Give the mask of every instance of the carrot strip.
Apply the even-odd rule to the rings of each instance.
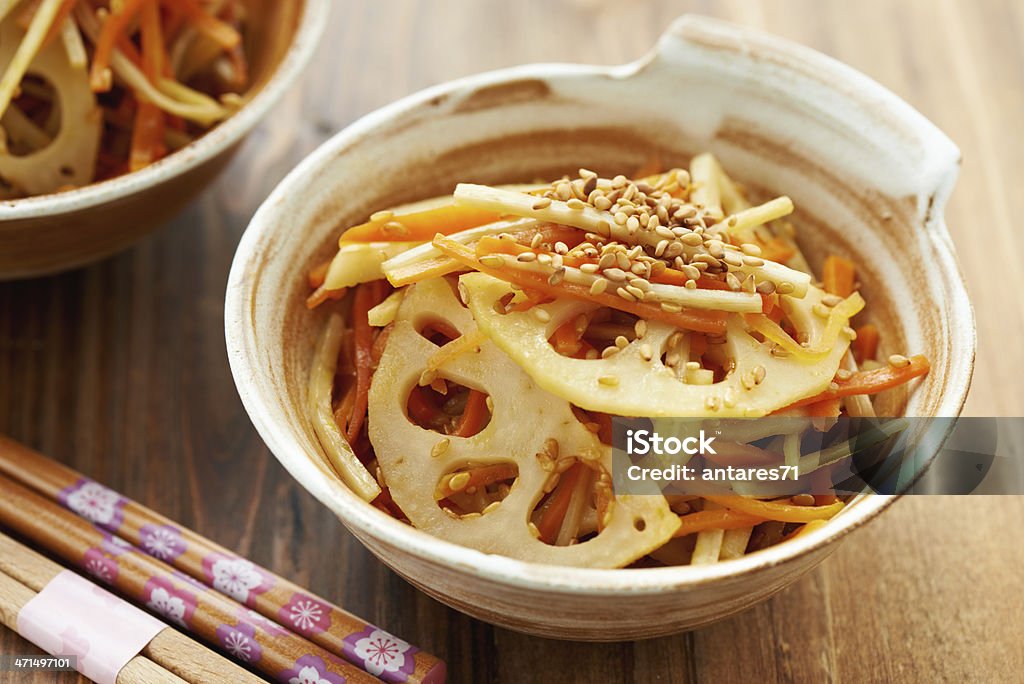
[[[591,295],[588,288],[563,281],[557,285],[550,285],[545,277],[539,274],[512,269],[486,267],[478,260],[472,249],[438,234],[433,241],[434,246],[452,258],[476,270],[523,287],[538,290],[553,298],[563,296],[596,303],[630,313],[647,319],[662,321],[680,328],[713,333],[725,332],[726,318],[723,312],[684,310],[680,312],[668,312],[658,307],[636,302],[629,302],[622,298],[611,294]]]
[[[856,329],[856,337],[851,344],[855,360],[859,363],[876,358],[880,336],[878,328],[872,324],[866,324]]]
[[[471,388],[467,399],[465,410],[453,433],[457,437],[469,437],[478,433],[484,426],[489,414],[486,404],[487,394]]]
[[[841,400],[837,397],[829,398],[807,405],[807,414],[809,417],[830,418],[834,418],[839,416],[841,404]]]
[[[577,482],[583,473],[584,466],[577,462],[563,473],[557,487],[550,495],[546,506],[543,510],[538,522],[537,527],[540,532],[540,539],[547,544],[554,544],[572,498]]]
[[[673,533],[673,537],[682,537],[705,531],[718,529],[725,530],[751,527],[765,521],[765,518],[725,508],[700,511],[680,516],[680,527]]]
[[[766,501],[739,496],[706,495],[706,499],[729,509],[768,520],[775,520],[784,522],[805,523],[814,520],[826,520],[831,518],[843,508],[844,504],[839,502],[824,506],[799,506],[780,501]]]
[[[373,330],[368,321],[368,312],[377,303],[374,296],[376,288],[375,283],[364,283],[357,287],[353,301],[352,320],[355,347],[356,389],[356,398],[346,432],[346,436],[350,442],[355,440],[361,429],[364,421],[368,403],[368,394],[371,376],[372,358]]]
[[[229,50],[239,44],[242,36],[230,25],[213,16],[202,7],[197,0],[177,0],[181,10],[186,19],[200,32],[205,34],[226,49]]]
[[[805,524],[784,538],[784,542],[798,538],[816,530],[827,524],[828,520],[814,520]]]
[[[342,288],[334,290],[325,289],[322,285],[306,298],[306,305],[307,309],[313,309],[329,300],[337,300],[343,298],[347,292],[347,288]]]
[[[417,241],[428,242],[438,233],[447,235],[498,221],[499,216],[493,212],[453,205],[447,205],[431,209],[392,217],[384,221],[372,221],[352,227],[343,232],[339,241],[367,242],[382,241]]]
[[[775,237],[767,241],[758,241],[762,251],[761,258],[772,261],[783,263],[795,256],[796,250],[786,241],[779,237]]]
[[[423,388],[419,386],[415,386],[410,393],[407,404],[408,415],[418,424],[423,425],[431,425],[436,421],[440,410],[435,406],[427,396]]]
[[[494,464],[496,465],[483,466],[464,471],[469,476],[459,490],[451,489],[451,477],[445,478],[442,485],[436,494],[436,498],[445,498],[463,492],[472,487],[485,487],[496,482],[517,478],[518,472],[514,466],[506,464]]]
[[[823,276],[824,289],[829,293],[846,298],[855,292],[855,279],[856,267],[852,261],[836,255],[831,255],[824,261]]]
[[[316,289],[323,285],[326,277],[326,274],[333,259],[329,259],[314,267],[310,272],[307,277],[308,282],[311,289]]]
[[[854,373],[847,379],[836,377],[834,381],[835,387],[831,387],[820,394],[799,400],[781,410],[817,403],[824,400],[864,394],[872,394],[901,385],[917,377],[927,374],[931,368],[927,358],[921,354],[910,358],[910,364],[901,368],[887,366],[873,370]]]
[[[553,334],[551,340],[552,345],[559,354],[572,357],[576,355],[582,347],[582,342],[574,320],[571,320],[558,327]]]
[[[114,46],[123,35],[132,19],[137,15],[143,4],[143,0],[125,0],[121,11],[109,14],[103,24],[95,46],[90,73],[90,84],[94,92],[108,92],[112,86],[112,75],[109,65]]]

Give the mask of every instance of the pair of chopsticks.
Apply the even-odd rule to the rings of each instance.
[[[172,628],[166,628],[157,634],[142,651],[122,668],[117,677],[118,684],[182,684],[186,682],[259,682],[259,678]],[[17,632],[17,617],[22,608],[55,577],[63,571],[63,567],[5,535],[0,533],[0,623]]]
[[[154,608],[203,640],[227,651],[237,660],[271,678],[286,682],[306,667],[345,677],[350,682],[409,682],[414,684],[444,681],[445,663],[275,574],[248,561],[156,513],[11,440],[0,436],[0,523],[64,560],[108,579],[114,589],[135,602]],[[154,590],[159,589],[159,601],[153,602]]]

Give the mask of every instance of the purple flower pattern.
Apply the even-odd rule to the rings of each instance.
[[[216,636],[222,647],[237,659],[249,664],[258,662],[262,656],[262,650],[256,639],[255,628],[250,624],[241,621],[235,626],[223,624],[217,627]]]
[[[85,570],[95,578],[106,584],[111,585],[117,580],[118,574],[118,565],[115,559],[109,557],[99,548],[91,548],[83,555],[82,565]]]
[[[331,624],[330,607],[322,602],[302,593],[294,593],[288,602],[278,612],[279,621],[283,624],[306,636],[310,636],[328,630]]]
[[[140,543],[143,550],[150,555],[163,561],[172,561],[186,551],[186,546],[179,529],[173,526],[148,524],[141,527],[139,533]]]
[[[372,625],[368,626],[360,632],[350,635],[343,640],[343,651],[346,657],[355,663],[362,664],[363,669],[380,678],[390,682],[405,682],[415,669],[414,656],[418,649],[401,639]]]
[[[123,521],[123,507],[127,500],[115,492],[94,481],[82,477],[76,484],[64,489],[60,492],[59,499],[62,505],[84,518],[108,529],[115,529],[120,526]]]
[[[255,596],[271,588],[273,581],[264,571],[250,561],[239,557],[214,552],[203,559],[204,573],[209,584],[215,589],[239,602],[250,606]]]
[[[311,655],[306,655],[299,658],[291,669],[281,672],[278,676],[278,680],[290,684],[344,684],[345,678],[329,671],[327,665],[322,658]]]
[[[197,605],[196,595],[182,588],[177,587],[169,581],[160,577],[154,577],[147,582],[143,590],[143,598],[148,608],[181,626],[188,628]]]

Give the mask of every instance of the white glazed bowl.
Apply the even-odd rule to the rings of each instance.
[[[300,0],[282,3],[275,0],[245,0],[250,18],[246,44],[253,79],[241,110],[192,143],[144,169],[69,191],[0,202],[0,280],[31,277],[62,271],[100,259],[121,250],[164,224],[217,178],[243,140],[297,79],[311,56],[326,22],[330,0]]]
[[[875,495],[855,504],[818,531],[738,560],[711,566],[618,570],[591,570],[533,564],[482,553],[439,540],[388,517],[350,492],[329,467],[303,407],[313,344],[323,316],[304,309],[305,272],[331,254],[339,230],[386,206],[451,191],[457,181],[504,182],[554,176],[584,166],[605,173],[630,172],[656,151],[666,163],[681,163],[697,151],[712,150],[731,173],[755,189],[791,196],[797,205],[802,244],[814,265],[828,252],[848,253],[864,266],[859,276],[874,320],[885,330],[886,353],[906,350],[928,354],[934,368],[911,396],[891,391],[880,407],[881,414],[958,415],[969,387],[975,345],[973,317],[941,212],[958,172],[959,152],[950,140],[903,101],[870,79],[821,54],[751,30],[699,17],[683,17],[671,27],[648,58],[616,68],[568,65],[531,65],[462,79],[415,94],[364,117],[320,147],[283,181],[254,217],[239,246],[228,283],[225,330],[232,371],[246,409],[266,443],[293,476],[342,520],[349,530],[390,567],[439,601],[496,625],[543,636],[588,640],[619,640],[663,635],[709,623],[767,598],[821,562],[840,539],[884,510],[895,498]]]

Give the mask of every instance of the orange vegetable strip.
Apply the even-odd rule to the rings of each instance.
[[[230,25],[220,20],[205,10],[197,0],[176,0],[187,20],[199,31],[205,34],[226,49],[230,50],[241,42],[241,35]]]
[[[335,290],[329,290],[321,286],[312,293],[306,298],[306,307],[311,310],[329,300],[337,300],[343,298],[347,292],[347,288],[343,288]]]
[[[368,403],[368,394],[371,376],[373,332],[368,320],[368,312],[376,304],[374,294],[376,288],[374,283],[364,283],[357,286],[353,302],[352,318],[356,375],[356,398],[346,433],[349,442],[353,442],[360,432],[364,421]]]
[[[164,143],[165,121],[162,110],[156,105],[144,100],[139,100],[137,107],[128,167],[133,171],[140,169],[158,160],[166,154],[166,147]],[[140,12],[141,37],[143,56],[143,70],[150,83],[156,83],[164,69],[163,39],[157,0],[143,0]]]
[[[814,520],[805,524],[784,538],[784,542],[795,539],[805,535],[827,524],[828,520]]]
[[[78,0],[64,0],[58,9],[53,22],[44,40],[43,46],[46,46],[59,35],[63,27],[64,22],[69,16]]]
[[[514,269],[487,267],[480,263],[471,249],[438,233],[433,242],[439,250],[473,269],[525,288],[538,290],[554,298],[561,296],[596,303],[630,313],[646,319],[662,321],[676,327],[703,332],[719,333],[725,331],[726,317],[723,312],[683,310],[677,313],[664,311],[659,307],[632,302],[611,294],[591,295],[588,288],[564,281],[555,286],[549,284],[546,278],[538,274]]]
[[[546,543],[553,544],[556,539],[567,511],[578,480],[583,473],[584,466],[577,462],[563,473],[557,487],[550,495],[546,506],[542,512],[537,526],[540,533],[540,539]]]
[[[855,292],[855,278],[856,268],[854,263],[848,259],[835,255],[831,255],[825,259],[823,270],[823,279],[824,289],[829,293],[846,298]]]
[[[315,289],[323,285],[325,280],[327,271],[330,265],[332,260],[329,259],[314,267],[309,273],[307,278],[310,288]]]
[[[824,400],[862,394],[872,394],[901,385],[917,377],[927,374],[930,369],[930,363],[924,355],[916,355],[910,359],[910,364],[901,368],[887,366],[869,371],[861,371],[853,374],[847,379],[834,378],[837,389],[830,388],[819,394],[799,400],[786,407],[786,409],[816,403]]]
[[[453,490],[450,486],[450,478],[446,478],[439,493],[442,498],[464,491],[470,487],[484,487],[492,483],[515,478],[518,473],[516,467],[506,464],[496,464],[478,467],[465,471],[470,476],[463,489]]]
[[[407,404],[407,410],[410,418],[422,425],[428,425],[433,423],[437,418],[439,411],[427,397],[423,388],[419,386],[414,386],[410,394]]]
[[[880,336],[878,328],[872,324],[866,324],[856,329],[856,337],[851,344],[854,356],[858,364],[862,363],[867,360],[876,359]]]
[[[841,404],[841,399],[837,397],[832,397],[807,405],[807,415],[811,417],[829,417],[833,418],[839,416]]]
[[[824,506],[799,506],[783,501],[766,501],[739,496],[706,495],[706,499],[729,509],[767,520],[776,520],[784,522],[805,523],[814,520],[826,520],[831,518],[843,509],[844,503],[838,502]]]
[[[570,320],[557,328],[553,334],[551,340],[553,346],[557,352],[565,356],[573,356],[579,352],[582,346],[582,342],[574,320]]]
[[[143,0],[124,0],[123,6],[120,12],[108,14],[102,25],[95,47],[90,72],[90,84],[94,92],[102,92],[109,91],[112,86],[112,76],[109,65],[112,52],[119,38],[123,35],[132,19],[136,16],[143,4]]]
[[[762,249],[761,258],[772,261],[783,263],[795,256],[796,250],[785,240],[779,237],[775,237],[770,240],[762,242],[758,241]]]
[[[417,241],[428,242],[438,233],[447,235],[498,221],[500,217],[492,212],[461,206],[447,205],[431,209],[392,217],[384,221],[372,221],[352,227],[343,232],[339,241],[369,242],[378,241]]]
[[[751,527],[765,521],[764,518],[725,508],[700,511],[680,516],[680,527],[673,533],[673,537],[682,537],[709,530],[715,530],[720,529],[725,530]]]
[[[480,432],[489,414],[486,404],[487,394],[477,390],[471,389],[467,398],[465,410],[453,434],[460,437],[470,437]]]

